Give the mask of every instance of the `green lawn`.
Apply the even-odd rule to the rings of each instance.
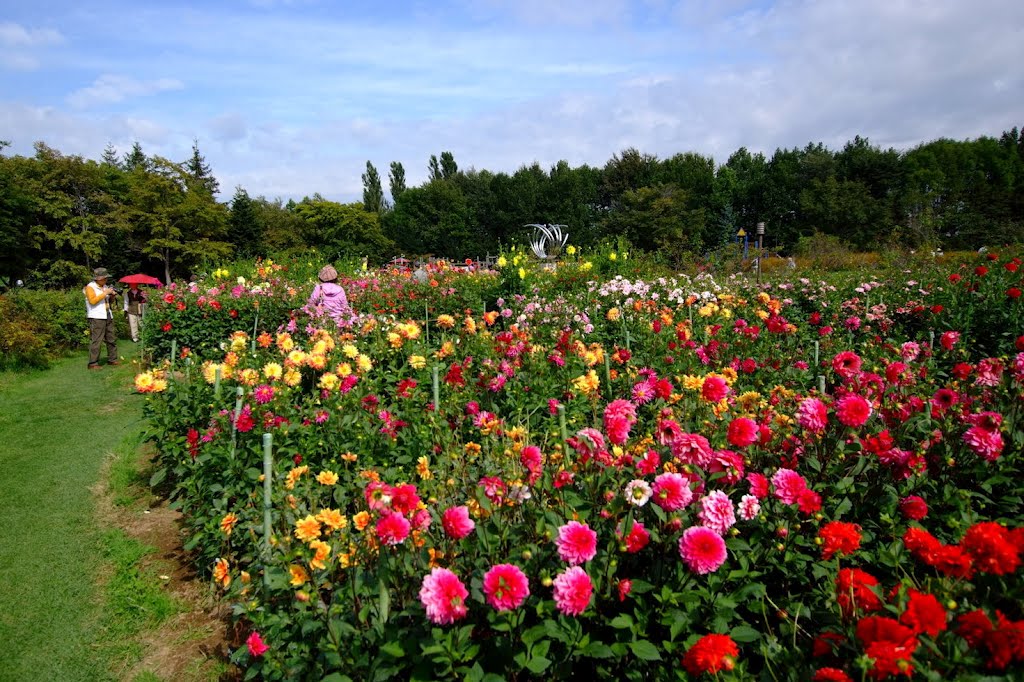
[[[0,374],[0,680],[110,680],[109,647],[104,645],[104,596],[95,582],[111,540],[96,523],[94,498],[90,488],[96,484],[104,459],[117,449],[137,442],[142,426],[141,397],[131,393],[131,365],[88,372],[85,355],[79,354],[42,373]],[[122,353],[128,353],[132,344],[121,341]]]

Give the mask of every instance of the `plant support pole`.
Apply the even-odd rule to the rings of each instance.
[[[234,460],[236,455],[237,425],[242,409],[244,390],[240,385],[237,389],[236,403],[234,413],[234,417],[232,425],[232,434],[231,459]]]
[[[557,408],[559,420],[560,431],[563,443],[568,443],[568,435],[565,414],[565,409],[564,405],[559,404]]]
[[[432,369],[432,385],[434,408],[435,413],[439,413],[439,402],[440,398],[439,379],[439,368],[436,364]]]
[[[271,512],[272,506],[272,476],[273,472],[272,461],[272,434],[264,433],[262,437],[263,445],[263,484],[264,492],[263,509],[264,513],[263,526],[264,541],[263,545],[264,573],[263,578],[265,586],[269,584],[269,576],[267,570],[270,555],[272,522]]]

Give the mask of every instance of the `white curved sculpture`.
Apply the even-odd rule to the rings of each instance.
[[[531,242],[531,248],[538,259],[549,260],[558,256],[568,239],[568,233],[562,230],[568,226],[557,224],[528,224],[524,226],[535,228],[534,238]]]

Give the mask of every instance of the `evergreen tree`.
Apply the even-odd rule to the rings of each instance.
[[[374,165],[368,160],[366,163],[366,172],[362,174],[363,190],[363,204],[364,210],[373,213],[381,213],[387,209],[387,205],[384,196],[379,174]]]
[[[441,168],[436,155],[431,155],[428,166],[429,181],[438,180],[442,178]]]
[[[192,156],[184,165],[189,175],[195,180],[197,185],[209,192],[211,196],[215,195],[219,190],[219,183],[212,174],[210,166],[206,162],[198,147],[198,140],[194,138],[192,150]]]
[[[102,154],[101,163],[107,165],[119,168],[122,166],[116,150],[113,144],[108,142]]]
[[[255,256],[264,255],[264,229],[254,204],[245,189],[239,185],[231,202],[227,240],[235,246],[235,251],[239,256],[247,258]]]
[[[392,162],[390,166],[389,180],[390,190],[392,201],[396,203],[403,192],[407,189],[404,168],[401,162]]]
[[[440,171],[442,179],[452,179],[457,175],[458,167],[454,159],[453,154],[449,151],[445,151],[441,153],[440,164]]]
[[[124,156],[123,168],[127,171],[131,172],[137,169],[149,170],[149,161],[143,152],[140,143],[137,141],[133,143],[131,151]]]

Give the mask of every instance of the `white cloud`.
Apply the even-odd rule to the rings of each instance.
[[[39,68],[41,62],[35,53],[42,48],[63,43],[63,37],[60,32],[53,29],[43,28],[30,29],[13,22],[0,22],[0,67],[14,71],[30,71]]]
[[[121,102],[125,99],[153,95],[164,91],[184,89],[184,85],[179,79],[164,78],[148,81],[141,81],[127,76],[115,74],[104,74],[97,78],[91,85],[73,92],[67,96],[67,100],[70,105],[77,108],[84,108]]]
[[[246,123],[242,115],[236,112],[221,114],[211,120],[208,124],[209,129],[213,132],[215,139],[227,142],[233,142],[244,139],[248,133]]]
[[[425,181],[428,156],[450,149],[461,167],[510,172],[536,161],[547,169],[560,159],[599,166],[629,145],[664,158],[687,150],[713,156],[719,164],[740,146],[763,152],[820,141],[835,149],[859,133],[878,145],[904,148],[941,136],[961,139],[998,133],[1020,123],[1024,104],[1024,3],[1014,0],[938,1],[925,5],[887,0],[797,0],[775,5],[734,0],[725,8],[706,0],[647,2],[664,21],[651,30],[638,25],[640,5],[611,0],[593,6],[587,30],[569,23],[562,41],[558,27],[400,25],[322,21],[292,14],[269,25],[248,14],[232,25],[235,40],[225,46],[203,27],[227,24],[197,17],[194,31],[133,34],[133,39],[154,44],[132,67],[147,74],[170,68],[190,83],[187,91],[176,81],[140,81],[124,76],[105,76],[73,95],[80,109],[15,104],[6,86],[0,100],[0,127],[14,143],[13,153],[31,153],[31,141],[40,138],[59,150],[97,158],[108,141],[125,150],[138,138],[145,152],[183,161],[195,137],[227,194],[239,183],[254,196],[297,198],[317,192],[343,202],[359,198],[367,158],[385,175],[391,160],[403,162],[411,185]],[[547,11],[537,2],[522,5],[496,0],[482,7],[492,14],[521,12],[565,22],[558,14],[577,3]],[[101,53],[88,63],[95,73],[116,72],[112,56]],[[122,101],[116,116],[85,105]],[[167,91],[157,107],[142,96]],[[631,28],[607,26],[628,16]],[[168,54],[182,55],[171,62],[160,62]],[[220,97],[229,82],[231,100]]]
[[[58,44],[64,41],[60,32],[50,28],[29,29],[19,24],[8,21],[0,23],[0,47],[9,48],[37,47]]]

